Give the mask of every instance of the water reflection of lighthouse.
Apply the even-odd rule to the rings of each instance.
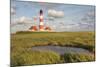
[[[40,10],[40,14],[39,21],[40,21],[39,26],[39,31],[44,31],[44,27],[43,16],[43,12],[44,11]]]

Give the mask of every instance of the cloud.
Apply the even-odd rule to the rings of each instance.
[[[84,16],[85,17],[81,18],[82,23],[83,22],[88,22],[86,23],[90,22],[88,23],[93,22],[91,23],[95,22],[95,11],[89,11],[91,12],[87,12]]]
[[[16,12],[15,8],[11,7],[11,15],[15,15],[16,13]]]
[[[87,15],[90,16],[95,17],[95,11],[90,11],[92,12],[88,12]]]
[[[10,8],[11,15],[15,15],[16,13],[16,7],[15,0],[11,0],[11,10]]]
[[[72,31],[71,30],[75,29],[75,30],[79,28],[79,24],[66,24],[68,25],[63,25],[59,27],[62,29],[64,29],[68,31],[68,30]]]
[[[27,23],[31,23],[32,22],[31,18],[30,18],[23,16],[19,18],[16,22],[22,24],[20,23],[24,24]]]
[[[79,24],[79,26],[80,30],[93,31],[94,31],[95,27],[95,10],[91,10],[93,11],[89,11],[85,14],[84,15],[80,20],[78,24]]]
[[[82,23],[84,24],[80,23],[75,23],[77,24],[71,24],[60,26],[60,30],[63,31],[94,31],[95,27],[94,24],[90,24]]]
[[[49,9],[48,12],[48,16],[56,18],[60,18],[64,17],[64,12],[62,11],[58,11],[51,9]]]
[[[53,21],[54,21],[54,17],[49,17],[44,20]]]
[[[19,25],[24,24],[31,24],[32,23],[32,19],[24,16],[17,18],[11,21],[11,26]]]

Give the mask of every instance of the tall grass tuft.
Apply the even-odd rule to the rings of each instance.
[[[96,60],[95,59],[95,57],[93,55],[89,54],[79,54],[69,53],[65,53],[63,56],[65,62],[68,63],[83,62],[87,62]]]
[[[33,65],[46,64],[51,64],[58,63],[60,60],[60,55],[54,52],[50,51],[23,51],[18,53],[14,53],[10,56],[12,56],[11,59],[11,64],[12,66],[16,66],[29,65]]]

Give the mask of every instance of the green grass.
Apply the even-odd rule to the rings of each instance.
[[[21,52],[17,53],[12,53],[11,62],[12,62],[11,65],[16,66],[29,65],[33,65],[46,64],[51,64],[54,63],[52,64],[57,63],[60,61],[60,55],[56,53],[49,51],[48,52],[44,51],[34,51],[28,50],[30,51],[22,50]]]
[[[95,59],[94,55],[86,54],[79,54],[69,53],[65,53],[63,57],[64,58],[64,62],[69,63],[82,62],[88,62],[86,61],[90,62],[88,61],[94,61]]]
[[[90,61],[94,60],[93,56],[81,54],[65,54],[64,56],[60,56],[59,54],[53,52],[49,52],[43,51],[45,52],[39,51],[31,51],[31,48],[34,46],[52,45],[65,46],[77,47],[86,49],[90,51],[94,56],[95,48],[95,33],[93,32],[18,32],[15,34],[11,34],[11,65],[16,65],[14,66],[19,65],[19,66],[22,65],[30,65],[34,64],[32,65],[41,64],[49,64],[56,63],[71,62],[76,62],[80,61],[78,62],[85,61]],[[71,57],[73,58],[70,58]],[[70,60],[67,60],[68,59]]]
[[[44,32],[18,32],[17,34],[11,35],[11,45],[12,43],[11,47],[16,48],[17,47],[28,48],[33,46],[48,45],[53,45],[66,46],[79,47],[87,49],[90,51],[94,51],[95,41],[95,36],[94,32],[50,32],[52,33]]]

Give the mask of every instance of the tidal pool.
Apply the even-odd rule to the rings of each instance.
[[[86,53],[90,54],[91,53],[87,50],[82,48],[72,47],[66,47],[62,46],[64,47],[60,46],[35,46],[31,48],[33,49],[32,50],[47,51],[53,51],[62,55],[65,53]]]

